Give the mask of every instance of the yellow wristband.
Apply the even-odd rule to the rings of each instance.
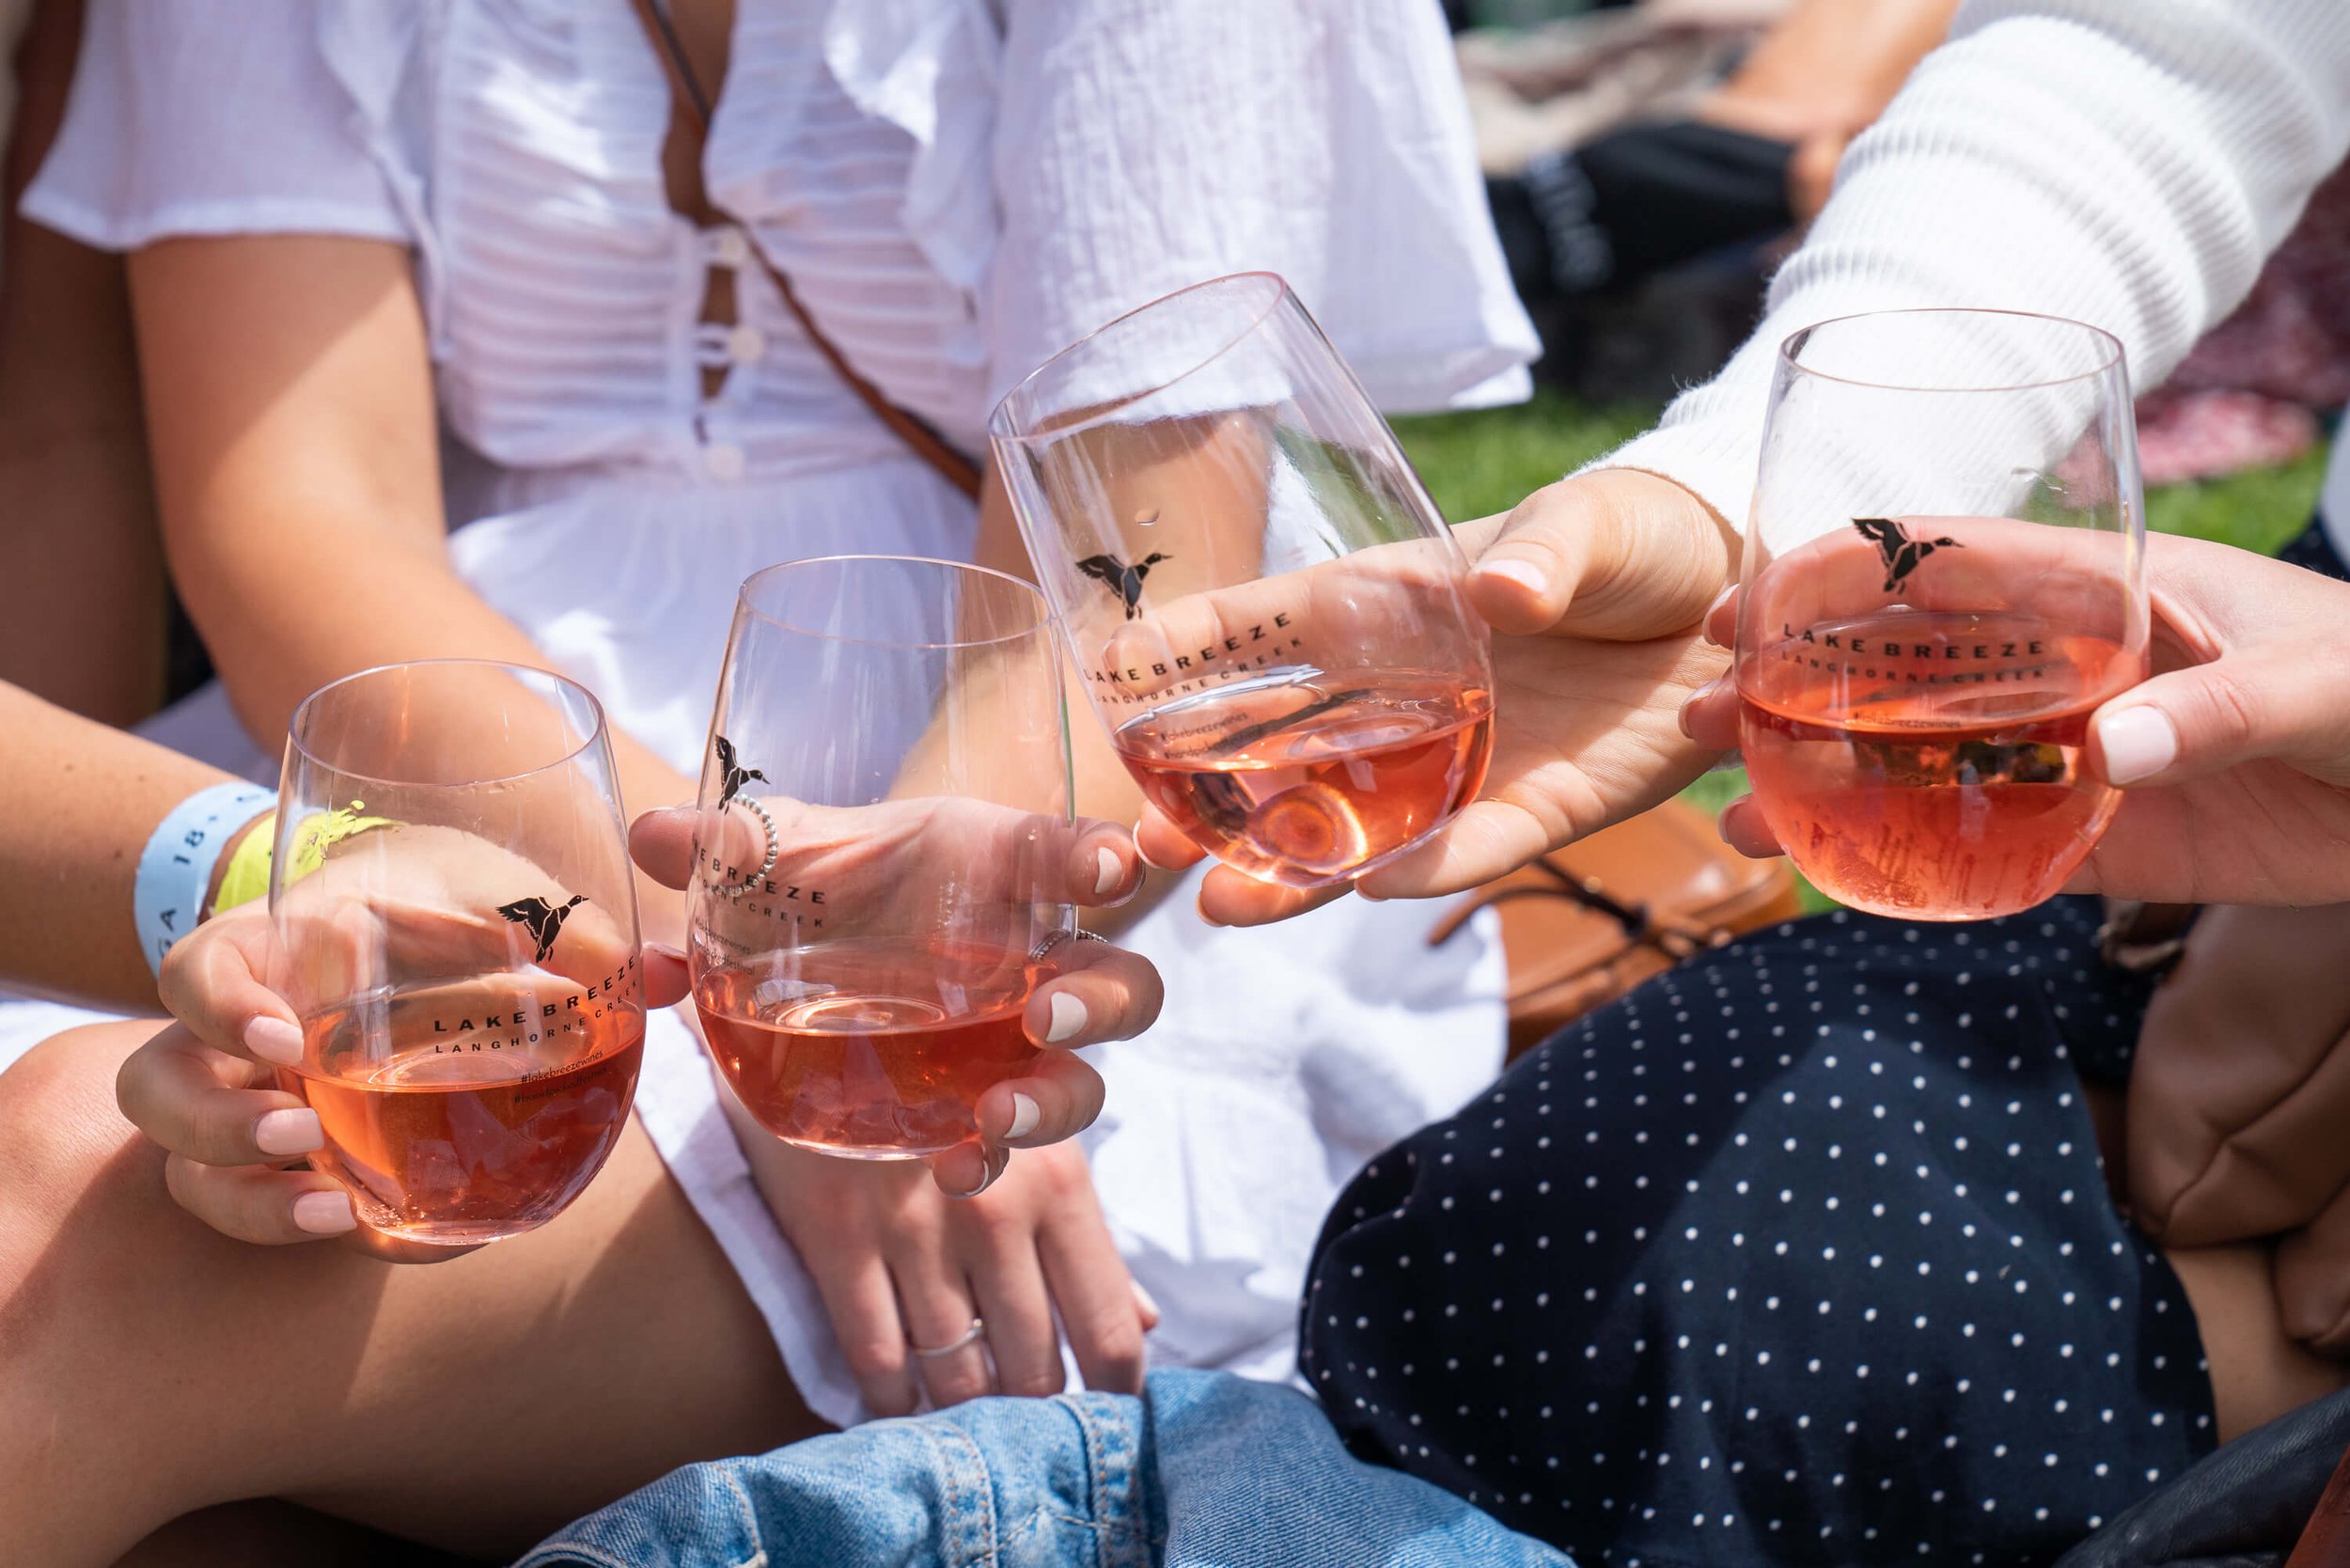
[[[354,799],[345,808],[314,814],[305,820],[297,829],[292,842],[291,860],[283,882],[289,886],[317,871],[323,864],[328,848],[344,839],[375,827],[395,825],[395,819],[364,815],[365,802]]]
[[[289,870],[284,880],[288,886],[320,869],[331,845],[368,829],[395,824],[395,819],[364,815],[364,801],[353,800],[348,808],[315,813],[304,820],[295,830]],[[239,843],[224,874],[219,897],[212,907],[212,914],[266,896],[274,858],[275,816],[274,810]]]
[[[209,912],[213,917],[230,908],[266,896],[274,838],[275,810],[272,809],[256,820],[236,846],[222,874],[218,894]]]

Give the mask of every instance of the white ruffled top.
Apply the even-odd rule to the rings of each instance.
[[[305,232],[383,238],[414,249],[448,443],[453,559],[469,583],[603,698],[612,719],[689,775],[697,771],[735,585],[770,562],[850,550],[966,557],[973,511],[869,415],[817,356],[745,247],[778,262],[827,334],[889,397],[975,450],[993,399],[1054,352],[1125,310],[1201,278],[1254,268],[1282,273],[1389,410],[1473,405],[1521,397],[1535,345],[1491,235],[1447,36],[1427,0],[744,0],[704,163],[705,185],[730,225],[701,231],[666,206],[658,159],[669,110],[663,69],[627,0],[90,0],[81,70],[61,139],[25,199],[32,216],[94,244],[129,249],[165,236]],[[1181,891],[1127,934],[1167,975],[1170,1006],[1143,1041],[1099,1051],[1110,1108],[1087,1142],[1112,1232],[1166,1314],[1152,1352],[1162,1361],[1290,1375],[1298,1290],[1321,1218],[1340,1182],[1382,1146],[1481,1089],[1501,1057],[1500,954],[1484,927],[1434,953],[1422,942],[1433,910],[1347,902],[1266,933],[1206,928]],[[638,1112],[767,1318],[812,1407],[840,1422],[862,1415],[815,1291],[758,1196],[691,1037],[666,1015],[650,1032]],[[711,264],[736,269],[742,323],[716,329],[697,320]],[[715,397],[701,392],[709,366],[730,368]]]
[[[1415,0],[1157,4],[1038,0],[744,0],[703,167],[712,200],[743,227],[702,233],[668,208],[659,170],[670,97],[659,59],[623,0],[95,0],[69,123],[24,204],[34,217],[93,243],[127,249],[166,235],[303,230],[395,239],[415,246],[446,420],[472,447],[506,466],[670,462],[707,475],[711,446],[741,447],[746,474],[851,466],[898,455],[891,437],[836,383],[757,267],[745,269],[744,326],[713,332],[697,321],[704,266],[740,256],[744,231],[784,270],[824,331],[889,397],[974,449],[995,396],[1069,341],[1168,289],[1246,267],[1282,273],[1390,410],[1451,406],[1522,397],[1534,342],[1490,236],[1449,51],[1432,8]],[[713,362],[746,368],[704,409],[697,368]]]

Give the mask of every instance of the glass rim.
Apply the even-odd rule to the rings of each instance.
[[[791,635],[843,644],[908,651],[983,648],[1016,642],[1053,631],[1052,608],[1038,585],[1001,570],[972,563],[930,557],[871,553],[844,553],[774,563],[750,574],[737,589],[737,616],[746,615]],[[1035,617],[1029,627],[983,637],[918,640],[853,635],[807,628],[791,623],[759,607],[751,599],[755,586],[773,575],[808,567],[882,562],[938,568],[1000,582],[1022,591]]]
[[[1943,395],[2016,392],[2048,388],[2102,378],[2125,362],[2125,348],[2116,334],[2080,320],[2046,313],[1991,306],[1910,306],[1854,312],[1829,318],[1799,327],[1781,340],[1776,350],[1777,362],[1789,370],[1817,380],[1872,390]],[[1926,385],[1870,381],[1809,367],[1794,355],[1797,342],[1825,328],[1871,320],[1931,316],[1952,317],[1996,317],[2063,326],[2103,342],[2107,352],[2098,363],[2078,372],[2029,381],[1967,385]]]
[[[998,400],[987,422],[990,440],[1017,447],[1061,438],[1092,428],[1135,403],[1170,389],[1209,368],[1259,330],[1294,293],[1283,275],[1269,270],[1254,269],[1200,280],[1180,288],[1118,315],[1056,353],[1014,384]],[[1190,294],[1237,284],[1264,285],[1274,286],[1266,303],[1236,332],[1195,363],[1149,387],[1103,405],[1081,418],[1047,431],[1015,431],[1009,427],[1011,406],[1046,373],[1131,321]]]
[[[556,671],[509,661],[478,658],[447,657],[390,662],[346,674],[314,690],[298,704],[288,723],[288,745],[311,766],[345,779],[405,790],[465,790],[530,778],[568,765],[603,743],[609,724],[602,702],[587,685]],[[513,772],[458,781],[425,780],[375,776],[338,765],[322,757],[303,738],[303,725],[316,704],[339,689],[395,671],[451,667],[463,666],[544,680],[558,688],[567,688],[586,702],[592,723],[577,745],[548,761]]]

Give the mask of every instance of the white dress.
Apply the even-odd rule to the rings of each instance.
[[[447,438],[452,555],[466,580],[603,699],[614,721],[689,775],[697,771],[735,586],[767,563],[848,550],[964,557],[975,526],[971,506],[901,448],[822,365],[744,247],[773,257],[843,352],[889,396],[972,450],[995,397],[1059,347],[1124,310],[1188,282],[1252,267],[1283,273],[1387,408],[1466,406],[1522,397],[1535,346],[1490,234],[1449,50],[1434,6],[1409,0],[740,0],[729,72],[704,159],[706,189],[740,227],[700,232],[666,206],[658,156],[669,109],[664,74],[626,0],[93,0],[69,123],[25,203],[38,219],[94,244],[128,249],[166,235],[306,231],[377,237],[414,247]],[[1423,945],[1433,908],[1348,902],[1269,932],[1209,929],[1182,889],[1124,939],[1161,966],[1170,1002],[1146,1039],[1098,1051],[1109,1103],[1086,1142],[1106,1214],[1126,1260],[1164,1309],[1156,1359],[1290,1377],[1298,1287],[1327,1201],[1362,1160],[1489,1082],[1501,1058],[1500,957],[1489,928],[1434,952]],[[680,1021],[665,1014],[651,1030],[637,1105],[645,1126],[763,1311],[810,1405],[837,1422],[862,1417],[818,1295],[755,1190],[707,1068]],[[716,329],[697,321],[707,267],[734,266],[743,324]],[[719,394],[701,396],[703,367],[731,368]]]

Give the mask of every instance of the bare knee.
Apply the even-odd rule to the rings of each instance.
[[[114,1082],[120,1061],[156,1028],[153,1024],[114,1024],[72,1029],[40,1043],[0,1075],[0,1388],[14,1383],[40,1345],[73,1323],[86,1323],[107,1308],[75,1291],[72,1302],[64,1301],[67,1243],[119,1232],[124,1222],[162,1200],[161,1154],[123,1119],[114,1101]]]
[[[39,1543],[29,1561],[107,1560],[157,1520],[135,1517],[149,1501],[164,1507],[172,1488],[159,1476],[154,1495],[106,1513],[95,1487],[125,1498],[128,1477],[113,1453],[131,1435],[123,1418],[153,1378],[139,1315],[146,1306],[174,1291],[164,1236],[175,1215],[162,1184],[162,1154],[119,1114],[113,1088],[120,1062],[158,1027],[147,1023],[95,1026],[54,1036],[0,1074],[0,1539]]]

